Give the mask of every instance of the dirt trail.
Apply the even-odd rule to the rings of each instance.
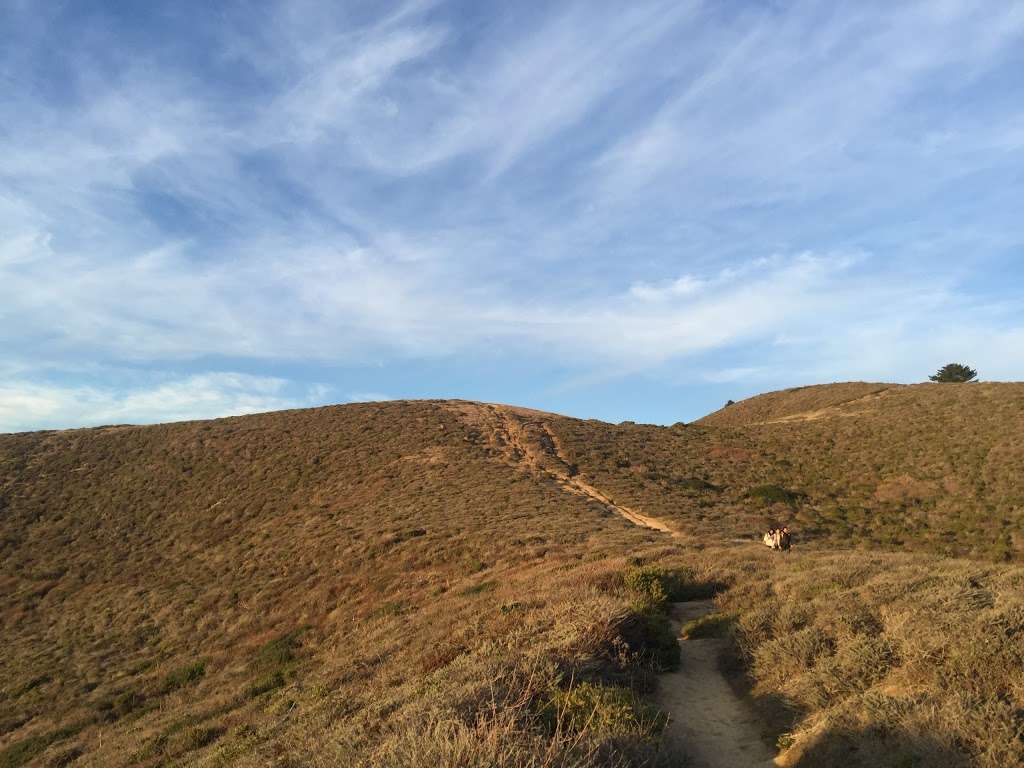
[[[680,640],[681,664],[679,671],[660,677],[658,705],[671,716],[666,735],[687,752],[690,768],[756,768],[775,765],[771,751],[761,740],[757,719],[733,692],[718,668],[718,656],[724,641],[716,639]],[[525,463],[532,469],[553,479],[566,491],[592,499],[634,524],[679,537],[680,533],[658,519],[618,504],[578,476],[576,469],[569,461],[541,412],[504,406],[468,403],[452,406],[467,423],[479,428],[491,444],[512,463]],[[686,622],[712,611],[715,605],[710,600],[675,604],[674,621],[677,631]]]
[[[774,766],[773,754],[761,739],[757,718],[735,694],[718,668],[718,658],[724,640],[710,639],[680,640],[681,660],[680,670],[660,677],[658,700],[659,706],[671,716],[665,735],[685,750],[690,768],[757,768]],[[675,604],[674,612],[677,628],[688,621],[713,611],[714,603],[710,600]]]
[[[762,424],[775,424],[808,421],[814,421],[830,417],[851,417],[859,415],[864,411],[852,411],[846,410],[848,407],[880,399],[886,396],[893,387],[884,387],[864,395],[845,401],[837,403],[815,410],[798,413],[763,421]]]
[[[536,470],[548,475],[569,492],[592,499],[636,525],[676,536],[677,532],[661,520],[616,503],[577,475],[575,467],[566,459],[557,437],[543,420],[542,413],[502,406],[486,405],[486,414],[476,413],[478,417],[482,415],[489,421],[499,444],[507,447],[514,461],[524,461]]]

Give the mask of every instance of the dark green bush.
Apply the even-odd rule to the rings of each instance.
[[[680,648],[671,622],[665,613],[651,611],[626,613],[613,622],[612,631],[612,647],[607,650],[617,654],[623,650],[634,661],[649,664],[659,671],[669,671],[679,668]]]
[[[717,492],[722,490],[720,487],[698,477],[684,477],[674,479],[673,482],[678,488],[696,492]]]
[[[747,497],[761,502],[765,504],[771,504],[780,503],[792,506],[807,497],[804,493],[787,489],[777,485],[762,485],[749,489],[746,494]]]
[[[733,624],[734,618],[728,614],[712,613],[693,620],[684,625],[681,632],[682,637],[686,639],[696,639],[723,636]]]
[[[75,735],[82,729],[83,725],[78,725],[59,729],[48,733],[36,735],[11,744],[0,751],[0,768],[18,768],[28,762],[47,749],[50,745]]]
[[[205,674],[206,661],[200,661],[195,663],[177,668],[167,675],[163,684],[163,692],[168,693],[194,683],[201,679]]]
[[[629,689],[617,686],[606,686],[585,682],[566,689],[553,689],[542,707],[542,716],[551,729],[579,733],[586,732],[597,737],[650,736],[660,732],[666,723],[666,716],[653,707],[644,703]]]
[[[680,573],[651,566],[635,566],[627,569],[623,576],[623,582],[627,589],[634,594],[638,610],[666,611],[669,603],[679,599],[685,583]]]
[[[141,708],[145,701],[145,697],[140,693],[133,691],[125,691],[111,698],[105,699],[98,703],[97,708],[100,719],[109,722],[115,721]]]
[[[290,632],[269,641],[260,648],[256,660],[257,669],[270,670],[279,668],[292,662],[295,657],[294,653],[298,643],[297,632]]]
[[[279,670],[258,680],[247,688],[246,695],[249,698],[254,698],[284,686],[285,682],[284,674]]]
[[[21,696],[36,688],[53,681],[49,675],[41,675],[33,678],[21,687],[13,692],[13,696],[16,698]]]
[[[950,363],[942,367],[933,375],[929,376],[929,379],[934,382],[945,383],[967,383],[977,378],[977,371],[964,364],[956,363]]]
[[[497,588],[499,582],[493,581],[486,581],[473,585],[462,590],[459,594],[466,596],[485,593],[493,590]]]
[[[723,584],[714,581],[698,580],[693,571],[687,569],[667,570],[658,567],[637,565],[627,569],[623,575],[623,582],[627,589],[634,593],[638,610],[652,610],[666,612],[670,603],[710,598],[722,590]]]
[[[176,745],[180,751],[185,752],[201,748],[210,744],[220,737],[224,733],[224,729],[215,727],[201,726],[193,726],[183,732]]]

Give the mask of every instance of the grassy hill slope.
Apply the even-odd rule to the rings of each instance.
[[[913,385],[840,384],[773,393],[732,405],[692,425],[667,427],[560,419],[552,423],[570,461],[617,501],[656,516],[678,521],[682,528],[713,540],[746,535],[776,522],[790,521],[804,540],[834,546],[920,550],[1000,560],[1018,560],[1024,552],[1024,396],[1024,384]]]
[[[587,588],[587,565],[642,548],[654,536],[516,464],[456,408],[438,403],[388,403],[285,412],[204,422],[0,436],[0,610],[4,638],[0,664],[0,765],[80,753],[97,765],[155,765],[209,755],[214,764],[269,764],[277,752],[303,765],[332,753],[341,765],[358,756],[375,763],[411,734],[398,725],[408,716],[420,723],[462,723],[467,732],[424,734],[417,750],[473,748],[475,715],[495,693],[488,686],[550,650],[570,648],[586,628],[622,610],[627,602]],[[310,730],[332,734],[326,745],[308,737]]]
[[[697,423],[708,426],[727,427],[745,426],[783,421],[811,419],[833,414],[842,406],[854,406],[862,410],[879,396],[890,390],[897,389],[899,385],[879,383],[849,382],[833,384],[805,386],[758,395],[725,407],[700,419]]]
[[[854,547],[938,550],[998,560],[1019,556],[1024,385],[897,386],[849,384],[778,393],[735,405],[692,426],[612,425],[515,408],[451,401],[353,405],[148,427],[116,427],[0,436],[0,765],[419,766],[651,766],[673,758],[657,740],[658,718],[643,704],[657,670],[671,664],[663,601],[729,586],[719,598],[734,640],[737,683],[750,686],[794,766],[828,765],[854,747],[862,757],[849,765],[1007,765],[1024,758],[1024,692],[1017,673],[1024,658],[1020,568],[915,555],[832,551]],[[797,526],[799,549],[784,561],[755,546],[735,544],[774,519]],[[676,539],[627,521],[626,512],[663,518],[680,530]]]

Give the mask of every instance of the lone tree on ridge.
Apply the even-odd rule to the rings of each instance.
[[[933,375],[929,376],[929,379],[934,382],[945,383],[965,383],[974,380],[977,376],[977,371],[965,365],[957,363],[951,363],[942,367]]]

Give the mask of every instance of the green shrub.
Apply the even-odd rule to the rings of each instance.
[[[273,639],[264,644],[258,652],[256,659],[256,668],[266,670],[272,670],[287,665],[295,659],[294,651],[298,644],[298,632],[290,632]]]
[[[408,601],[402,600],[384,602],[378,609],[374,611],[374,616],[399,616],[407,612],[410,607]]]
[[[928,377],[932,382],[947,383],[966,383],[976,379],[977,375],[977,371],[964,364],[956,363],[951,363],[945,365],[934,374]]]
[[[247,688],[246,693],[246,698],[255,698],[264,694],[282,687],[286,684],[283,672],[279,670],[258,680]]]
[[[659,612],[647,611],[628,613],[614,621],[612,626],[613,638],[611,652],[616,653],[623,650],[634,659],[650,664],[659,671],[669,671],[679,668],[680,648],[672,624],[667,615]]]
[[[599,737],[651,736],[661,731],[666,723],[666,715],[641,701],[627,688],[616,686],[606,686],[585,682],[566,689],[553,689],[543,707],[542,714],[551,729],[579,733],[586,733]]]
[[[215,727],[201,726],[193,726],[183,731],[173,742],[170,746],[174,753],[182,753],[202,748],[214,742],[224,733],[224,729]]]
[[[47,764],[47,768],[64,768],[78,760],[84,753],[83,749],[78,746],[72,746],[61,751],[52,757]]]
[[[200,661],[195,663],[177,668],[167,675],[163,684],[163,692],[168,693],[174,691],[196,682],[205,676],[206,661]]]
[[[684,639],[695,639],[717,637],[721,637],[726,633],[733,623],[734,619],[730,614],[713,613],[695,619],[682,626],[681,634]]]
[[[694,477],[677,478],[672,482],[680,489],[698,492],[717,492],[722,490],[720,487],[713,484],[700,478]]]
[[[145,703],[145,697],[140,693],[133,691],[125,691],[116,696],[100,701],[97,706],[98,714],[101,719],[108,722],[116,721],[139,709]]]
[[[678,595],[682,592],[683,580],[678,572],[673,572],[650,566],[636,566],[626,570],[623,577],[623,582],[627,589],[634,594],[637,605],[640,610],[667,610],[668,603],[678,599]]]
[[[249,698],[254,698],[271,691],[285,686],[285,673],[295,659],[295,651],[298,645],[298,635],[304,630],[299,629],[282,635],[269,641],[261,647],[256,657],[254,666],[256,670],[263,673],[259,678],[246,689],[245,695]]]
[[[668,603],[710,598],[722,590],[723,586],[720,582],[697,580],[694,573],[688,569],[667,570],[651,566],[632,566],[623,573],[623,583],[635,596],[637,610],[668,611]]]
[[[761,485],[748,490],[746,494],[747,497],[761,502],[765,504],[771,504],[780,503],[793,506],[806,497],[804,493],[787,489],[777,485]]]
[[[497,588],[499,582],[493,581],[485,581],[461,590],[459,594],[465,596],[489,592]]]
[[[48,675],[42,675],[33,678],[13,692],[13,697],[17,698],[35,689],[52,681],[52,678]]]
[[[0,751],[0,768],[18,768],[28,762],[47,749],[50,745],[75,735],[85,726],[79,725],[59,729],[48,733],[36,735],[11,744]]]

